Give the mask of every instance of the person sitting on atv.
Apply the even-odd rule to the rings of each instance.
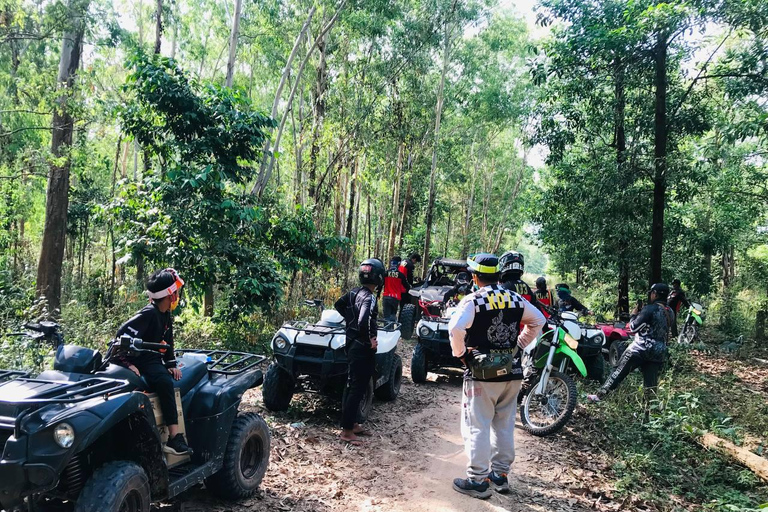
[[[529,302],[538,309],[544,313],[545,309],[531,290],[530,286],[521,279],[524,269],[524,258],[521,253],[514,251],[508,251],[499,258],[500,280],[502,287],[515,292]]]
[[[144,377],[150,390],[157,393],[164,420],[169,432],[168,441],[163,448],[163,452],[179,455],[191,452],[182,433],[178,433],[178,420],[173,381],[181,379],[181,371],[177,366],[174,352],[173,337],[172,312],[178,305],[180,292],[184,282],[173,268],[153,272],[146,282],[147,292],[151,303],[143,308],[118,329],[116,337],[127,334],[134,338],[138,338],[146,342],[167,344],[168,348],[161,353],[151,352],[141,352],[134,356],[129,356],[124,353],[108,354],[110,362],[127,368]]]
[[[672,282],[672,288],[668,297],[667,304],[675,315],[674,321],[672,323],[671,328],[672,336],[678,337],[677,320],[681,306],[690,307],[690,303],[687,299],[685,293],[681,287],[681,280],[676,278]]]
[[[580,312],[584,315],[588,315],[592,313],[588,308],[579,302],[576,298],[572,296],[570,288],[567,284],[561,283],[556,285],[557,295],[559,300],[558,303],[558,308],[560,312],[570,312],[575,311]]]
[[[398,307],[400,304],[403,294],[408,292],[411,286],[408,282],[404,273],[400,270],[399,266],[402,259],[396,256],[391,261],[384,280],[383,298],[382,301],[384,318],[388,321],[394,322],[397,318]]]
[[[547,319],[551,316],[551,311],[546,311],[555,309],[557,302],[555,296],[552,290],[547,289],[547,285],[545,277],[541,276],[535,281],[536,289],[534,292],[534,296],[539,303],[546,307],[542,312]]]
[[[463,297],[472,292],[473,284],[468,272],[459,272],[456,277],[454,286],[444,294],[443,301],[446,305],[451,300],[457,302],[464,298]]]
[[[361,445],[360,435],[372,435],[357,422],[357,414],[369,382],[374,375],[378,328],[377,324],[378,312],[375,291],[384,284],[385,270],[383,263],[379,259],[372,258],[362,261],[358,273],[361,286],[352,290],[337,300],[333,307],[344,317],[346,324],[346,341],[345,348],[349,365],[346,398],[342,404],[341,440],[353,445]]]
[[[632,370],[639,367],[643,373],[644,381],[644,394],[647,401],[655,391],[658,384],[658,377],[667,353],[667,340],[669,329],[674,317],[673,313],[667,305],[667,300],[670,290],[668,285],[664,283],[656,283],[651,288],[649,294],[650,303],[638,311],[636,306],[627,329],[631,335],[635,335],[635,339],[624,351],[617,365],[603,384],[596,395],[588,395],[588,399],[593,402],[598,402],[612,390],[616,389]]]

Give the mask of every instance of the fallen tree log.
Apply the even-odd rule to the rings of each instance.
[[[755,454],[744,448],[737,446],[731,442],[699,429],[695,429],[694,433],[698,442],[706,448],[713,449],[730,457],[748,468],[765,481],[768,481],[768,460]]]

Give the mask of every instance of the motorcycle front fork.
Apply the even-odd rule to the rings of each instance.
[[[554,342],[550,347],[546,363],[542,370],[541,377],[534,391],[536,394],[541,395],[545,392],[549,377],[553,368],[552,363],[554,356],[556,348]],[[565,359],[561,363],[561,372],[564,367]],[[557,334],[555,332],[555,337]]]

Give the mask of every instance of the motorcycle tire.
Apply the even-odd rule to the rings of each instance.
[[[520,416],[523,429],[534,436],[543,437],[551,435],[561,430],[569,421],[575,409],[577,401],[577,390],[575,381],[569,376],[553,369],[550,374],[544,396],[534,393],[539,381],[539,376],[532,384],[530,390],[524,397],[520,409]],[[537,412],[540,407],[545,409],[544,417],[549,420],[539,421]],[[560,396],[555,396],[556,390]]]
[[[406,304],[402,306],[399,318],[401,325],[400,330],[402,339],[409,340],[413,337],[414,326],[416,321],[415,317],[416,313],[416,306],[412,304]]]

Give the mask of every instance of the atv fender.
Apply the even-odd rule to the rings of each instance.
[[[556,353],[560,352],[569,357],[582,375],[583,377],[587,377],[587,370],[585,365],[581,357],[572,349],[563,343],[557,348]]]
[[[375,372],[374,377],[375,381],[374,386],[377,389],[386,383],[390,374],[391,368],[394,361],[394,349],[392,351],[375,355]]]

